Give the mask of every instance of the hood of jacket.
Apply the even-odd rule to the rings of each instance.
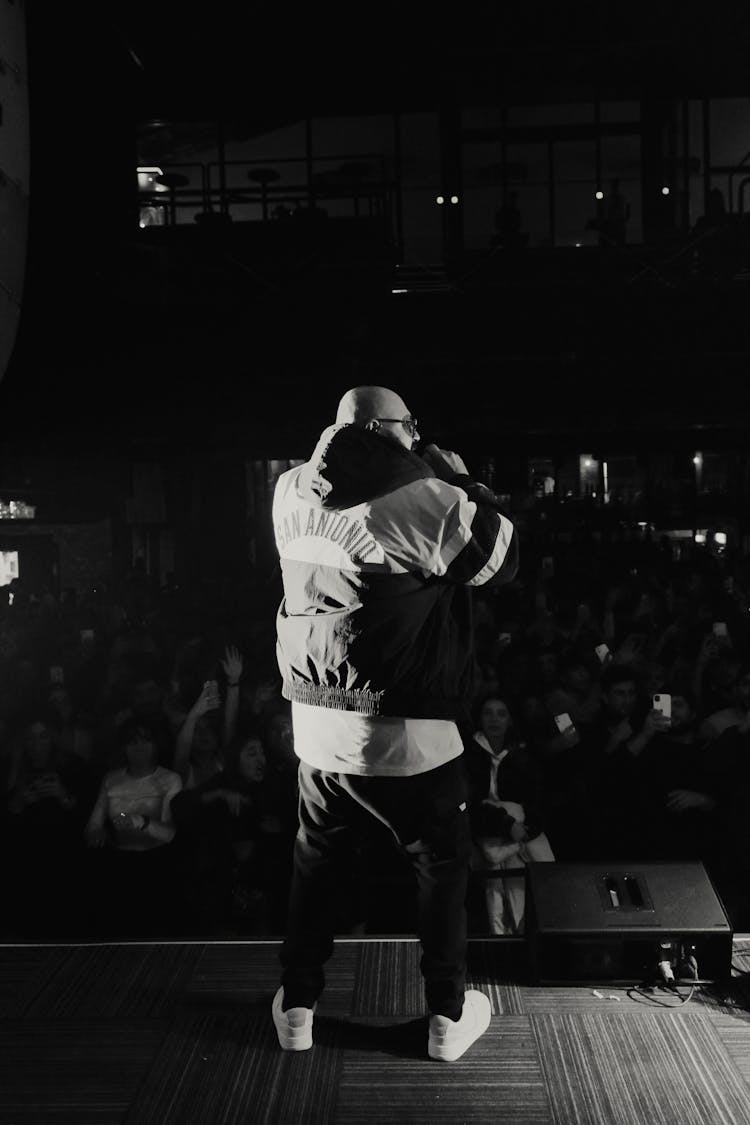
[[[323,431],[310,458],[302,468],[298,481],[298,491],[302,498],[315,505],[330,509],[351,507],[420,479],[433,478],[436,474],[417,454],[390,440],[354,424],[347,423],[330,426]]]

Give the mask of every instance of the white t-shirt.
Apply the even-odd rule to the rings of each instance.
[[[118,827],[118,817],[120,813],[146,815],[165,824],[172,825],[171,798],[182,789],[182,781],[178,773],[159,766],[153,772],[143,777],[133,777],[123,768],[111,771],[104,776],[96,804],[89,820],[89,827],[103,827],[108,819],[113,825],[116,849],[132,851],[145,851],[162,845],[162,841],[154,839],[142,830]]]
[[[386,716],[374,716],[292,702],[292,713],[295,753],[306,764],[327,772],[373,776],[411,776],[432,770],[461,755],[463,746],[457,726],[453,721],[441,719],[409,719]]]

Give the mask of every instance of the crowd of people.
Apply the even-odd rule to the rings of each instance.
[[[49,591],[18,590],[0,609],[0,766],[4,794],[0,824],[8,877],[2,928],[4,940],[224,937],[283,934],[297,823],[297,767],[289,704],[283,699],[275,655],[276,576],[250,582],[243,594],[206,605],[171,586],[159,592],[137,573],[117,591],[100,588],[78,604],[58,601]],[[524,932],[524,865],[531,860],[627,861],[700,860],[706,865],[736,930],[750,930],[750,565],[743,559],[717,555],[706,547],[651,538],[635,530],[603,543],[586,534],[563,545],[531,544],[515,582],[474,594],[476,686],[461,729],[474,851],[469,901],[470,930],[517,935]],[[411,876],[388,837],[374,827],[350,862],[349,891],[341,890],[341,932],[375,933],[404,928],[412,910]],[[668,698],[670,715],[653,703],[656,695]]]

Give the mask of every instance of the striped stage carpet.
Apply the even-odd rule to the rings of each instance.
[[[494,1016],[488,1033],[455,1064],[440,1064],[426,1057],[427,1026],[419,973],[419,945],[411,939],[338,940],[315,1021],[315,1047],[295,1056],[278,1050],[269,1005],[278,981],[278,942],[0,947],[0,1124],[5,1125],[325,1125],[460,1122],[530,1125],[750,1125],[750,976],[750,943],[738,944],[734,960],[738,973],[726,989],[699,988],[684,1006],[618,988],[539,987],[526,982],[523,943],[508,938],[470,943],[470,983],[490,995]]]

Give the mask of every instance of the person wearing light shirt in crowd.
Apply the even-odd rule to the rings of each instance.
[[[170,845],[175,834],[170,801],[183,787],[178,773],[158,765],[157,733],[146,719],[130,718],[119,729],[119,745],[125,760],[123,767],[110,771],[104,776],[96,802],[85,829],[86,842],[93,849],[103,849],[104,864],[98,874],[103,877],[103,907],[105,911],[105,926],[124,936],[135,930],[141,936],[156,936],[170,926],[169,907],[175,882]]]

